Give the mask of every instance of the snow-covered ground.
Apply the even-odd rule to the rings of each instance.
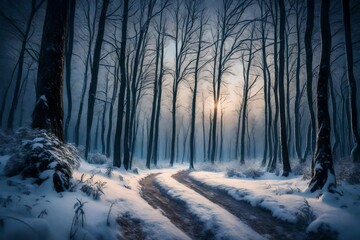
[[[186,235],[176,227],[158,210],[150,206],[140,195],[140,188],[139,181],[148,174],[156,173],[162,170],[150,170],[142,171],[138,174],[121,170],[113,170],[110,179],[105,173],[107,169],[105,165],[92,165],[82,161],[79,169],[74,172],[74,177],[79,180],[84,173],[84,180],[88,179],[94,173],[93,182],[101,181],[106,183],[103,194],[99,200],[95,200],[78,189],[74,192],[55,193],[50,180],[39,186],[31,185],[31,178],[25,181],[19,176],[7,178],[2,174],[4,165],[9,156],[2,156],[0,160],[0,219],[4,219],[0,225],[0,239],[45,239],[58,240],[69,239],[76,208],[75,204],[80,200],[84,204],[83,209],[85,216],[85,221],[83,229],[80,222],[74,239],[116,239],[121,235],[120,226],[115,222],[116,218],[122,215],[140,220],[143,233],[150,239],[189,239]],[[183,168],[167,169],[168,173],[175,173]],[[106,225],[111,203],[114,203],[109,216],[110,226]]]
[[[115,239],[122,238],[121,226],[115,221],[122,216],[138,220],[142,231],[147,239],[188,239],[188,236],[175,226],[161,211],[150,206],[141,196],[139,181],[150,174],[157,173],[156,180],[159,185],[170,198],[175,198],[185,203],[186,208],[201,220],[206,227],[217,229],[216,238],[237,239],[263,239],[260,235],[227,211],[192,190],[177,182],[171,175],[179,171],[187,169],[188,165],[182,165],[172,168],[167,167],[151,170],[139,169],[139,173],[114,169],[109,177],[106,173],[107,169],[106,165],[92,165],[82,160],[79,169],[74,172],[74,178],[78,181],[98,183],[106,182],[103,193],[97,201],[83,192],[80,185],[72,192],[55,193],[51,181],[46,181],[39,186],[31,184],[32,179],[23,179],[19,176],[9,178],[4,176],[3,171],[4,165],[10,156],[0,156],[0,239],[69,239],[72,232],[74,239]],[[342,183],[338,190],[344,195],[332,194],[325,194],[320,197],[303,191],[308,182],[297,176],[286,178],[267,173],[255,179],[247,178],[228,178],[224,169],[219,172],[214,172],[201,170],[192,172],[189,177],[206,185],[224,190],[235,199],[247,201],[252,205],[270,210],[275,217],[295,223],[300,220],[308,223],[307,231],[315,231],[321,228],[337,232],[339,239],[360,239],[360,229],[357,225],[360,221],[360,186]],[[91,174],[95,175],[90,181]],[[209,166],[203,168],[213,168]]]
[[[156,179],[157,183],[163,188],[170,197],[184,202],[187,208],[191,212],[203,222],[207,229],[217,229],[215,239],[265,239],[234,216],[225,210],[194,191],[177,182],[176,180],[171,177],[172,173],[167,172],[157,176]]]
[[[338,239],[360,239],[360,230],[359,226],[360,220],[360,186],[343,183],[336,189],[343,195],[326,193],[319,197],[317,194],[311,194],[306,191],[308,181],[303,180],[301,176],[282,177],[270,173],[266,173],[262,176],[256,179],[246,178],[228,178],[224,172],[219,172],[197,171],[190,174],[191,178],[206,185],[224,190],[235,199],[247,201],[253,206],[259,206],[272,212],[273,216],[294,223],[301,219],[308,223],[307,232],[315,232],[319,229],[338,232]]]

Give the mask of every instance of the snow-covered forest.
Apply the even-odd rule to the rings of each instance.
[[[0,0],[0,239],[256,239],[360,239],[360,134],[360,97],[356,95],[360,90],[360,3],[355,0],[287,0],[31,0]]]

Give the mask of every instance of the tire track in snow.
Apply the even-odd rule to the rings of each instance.
[[[252,239],[255,240],[266,239],[238,218],[220,206],[214,203],[200,194],[191,189],[172,178],[173,173],[164,173],[158,176],[157,176],[155,180],[160,188],[170,198],[183,203],[186,207],[186,211],[191,212],[199,221],[203,223],[204,227],[203,231],[212,232],[212,239],[221,239],[248,240]]]
[[[205,227],[203,225],[194,215],[187,211],[186,207],[183,202],[177,201],[169,198],[159,187],[155,180],[156,176],[160,174],[151,174],[140,181],[141,189],[141,195],[150,205],[156,209],[160,209],[164,216],[166,216],[174,225],[180,229],[192,239],[205,239],[209,240],[214,238],[210,232],[204,232],[201,230]]]
[[[271,213],[265,210],[252,206],[248,203],[243,201],[238,201],[229,196],[226,191],[220,189],[216,189],[209,186],[206,186],[189,177],[189,171],[182,171],[171,176],[180,183],[193,190],[210,200],[212,202],[220,206],[228,211],[255,230],[257,232],[271,239],[310,239],[305,232],[305,226],[302,224],[292,224],[272,217]]]

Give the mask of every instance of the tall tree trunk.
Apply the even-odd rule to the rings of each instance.
[[[118,91],[118,84],[119,82],[117,77],[118,75],[119,66],[115,64],[115,65],[114,84],[113,89],[112,97],[109,109],[108,122],[108,128],[106,140],[106,156],[109,158],[111,154],[111,137],[113,125],[112,123],[113,121],[113,115],[114,105],[116,100],[116,96]]]
[[[240,134],[240,130],[242,125],[241,122],[241,118],[242,114],[243,102],[240,106],[240,108],[238,113],[238,117],[236,127],[235,145],[235,160],[238,160],[239,156],[239,146]]]
[[[126,171],[129,167],[130,155],[130,149],[129,145],[130,139],[130,133],[131,129],[130,128],[131,102],[131,96],[130,83],[128,80],[127,84],[126,95],[126,106],[125,125],[124,124],[125,132],[124,130],[123,148],[124,153],[123,160],[123,165]]]
[[[157,111],[158,91],[158,83],[159,79],[158,78],[159,70],[159,66],[160,48],[161,47],[160,40],[161,42],[160,34],[160,30],[157,37],[156,45],[155,66],[155,72],[154,83],[153,92],[152,107],[150,125],[150,131],[148,143],[147,154],[146,165],[149,170],[150,168],[152,158],[153,160],[154,143],[155,119],[157,115],[156,113]],[[161,21],[162,19],[162,14],[160,17]],[[160,20],[160,25],[162,24]],[[163,70],[161,69],[160,69],[161,72]]]
[[[89,88],[88,105],[86,135],[85,158],[87,158],[90,150],[91,136],[91,131],[93,119],[96,94],[98,81],[98,75],[100,63],[101,51],[105,28],[106,14],[109,4],[109,0],[103,0],[103,4],[99,20],[98,31],[96,40],[95,45],[93,59],[93,63],[91,71],[91,80]]]
[[[274,2],[274,10],[271,11],[274,24],[274,70],[275,68],[274,75],[274,85],[273,87],[275,103],[275,114],[274,118],[273,137],[274,142],[273,155],[271,161],[269,161],[268,170],[270,172],[274,172],[276,168],[278,153],[279,144],[278,133],[279,129],[278,128],[279,106],[278,93],[279,86],[278,79],[279,75],[278,74],[278,53],[277,42],[278,36],[277,32],[278,30],[277,26],[278,16],[278,11],[276,2]]]
[[[320,22],[322,47],[317,90],[317,126],[318,130],[315,155],[314,154],[315,162],[315,171],[309,184],[310,193],[318,190],[322,190],[334,193],[336,184],[335,172],[333,166],[333,162],[330,141],[330,118],[328,108],[328,86],[330,71],[331,38],[331,34],[329,16],[330,1],[326,0],[322,0]]]
[[[47,5],[45,20],[43,31],[39,61],[36,89],[37,101],[33,113],[32,128],[36,128],[48,130],[57,136],[60,141],[64,141],[63,124],[62,87],[64,64],[64,58],[66,31],[68,12],[68,0],[60,0],[56,1],[49,1]]]
[[[82,116],[84,104],[85,96],[87,88],[88,76],[89,66],[91,62],[91,56],[92,44],[94,39],[94,35],[96,24],[97,7],[96,9],[95,7],[94,18],[93,16],[93,21],[91,22],[89,17],[87,19],[87,25],[89,36],[87,53],[85,63],[85,68],[83,80],[83,84],[80,103],[75,128],[75,133],[74,140],[75,138],[75,143],[78,147],[80,139],[80,127]],[[90,14],[90,4],[88,0],[87,3],[86,14],[89,16]]]
[[[223,147],[224,135],[223,131],[224,132],[223,128],[224,122],[223,118],[224,118],[223,106],[221,109],[220,126],[220,142],[219,159],[220,163],[223,159]]]
[[[358,116],[356,96],[357,88],[353,70],[353,52],[352,48],[351,25],[349,0],[343,0],[343,12],[345,39],[346,50],[347,70],[347,75],[349,86],[350,93],[351,111],[351,122],[352,132],[354,137],[355,143],[354,147],[351,152],[351,157],[352,161],[356,162],[360,162],[360,137],[358,129]]]
[[[270,86],[268,86],[267,79],[267,75],[266,70],[267,66],[266,51],[266,26],[267,16],[264,12],[263,0],[262,2],[261,0],[261,7],[260,5],[261,11],[261,15],[263,19],[265,17],[264,21],[261,22],[261,41],[262,63],[262,69],[264,84],[264,110],[265,108],[264,115],[264,127],[265,125],[264,145],[263,158],[261,164],[263,168],[266,164],[268,152],[268,127],[269,129],[268,122],[269,116],[268,111],[268,107],[269,103],[267,102],[268,100],[268,88],[270,88]]]
[[[249,91],[250,86],[249,85],[250,72],[253,55],[252,50],[253,52],[253,30],[250,37],[248,60],[247,66],[245,69],[245,63],[244,56],[242,56],[243,73],[244,79],[243,93],[242,112],[241,134],[240,147],[240,163],[243,164],[245,163],[245,158],[244,160],[245,152],[245,134],[247,114],[248,97]]]
[[[311,133],[311,139],[312,153],[315,149],[316,133],[316,128],[315,115],[313,105],[313,91],[312,87],[313,81],[313,67],[312,63],[313,61],[312,38],[314,23],[314,4],[315,6],[314,0],[307,0],[307,13],[306,26],[304,42],[305,43],[306,65],[306,88],[307,92],[308,108],[310,113],[311,125],[312,130]],[[302,158],[305,160],[306,156]],[[313,165],[313,159],[312,162]]]
[[[286,16],[284,0],[278,0],[279,4],[280,16],[280,33],[279,31],[280,39],[279,64],[279,94],[280,114],[281,146],[282,159],[283,167],[283,176],[287,177],[291,171],[291,167],[290,166],[288,148],[287,141],[285,107],[284,81],[284,70],[285,70],[284,66],[285,58],[284,54],[285,50],[285,20]]]
[[[98,147],[99,133],[99,128],[100,118],[100,114],[98,114],[97,122],[96,127],[95,135],[94,144],[94,148],[97,152],[98,151]]]
[[[163,86],[164,68],[164,48],[165,48],[164,44],[165,38],[164,40],[165,32],[165,24],[162,28],[163,31],[161,35],[162,35],[161,45],[160,47],[161,51],[160,62],[160,67],[158,83],[158,90],[157,107],[155,121],[155,125],[154,144],[153,161],[155,166],[157,166],[158,159],[159,143],[159,128],[161,112],[162,91]]]
[[[203,94],[202,95],[202,122],[203,138],[203,159],[205,162],[206,158],[206,134],[205,130],[206,132],[205,125],[205,102]]]
[[[329,83],[330,94],[332,105],[332,118],[333,124],[334,138],[335,140],[332,149],[333,154],[335,157],[339,157],[340,155],[340,151],[339,147],[340,139],[339,133],[337,127],[337,116],[338,118],[337,111],[337,105],[335,93],[332,78],[330,74]]]
[[[269,69],[269,67],[266,62],[265,68],[266,66],[266,71],[268,80],[267,95],[268,114],[269,115],[268,118],[268,139],[269,159],[268,166],[269,166],[273,157],[273,145],[272,126],[273,121],[272,117],[272,113],[271,94],[271,87],[272,89],[271,81],[271,77]]]
[[[197,48],[195,65],[194,74],[194,85],[192,101],[191,114],[191,120],[190,139],[189,141],[190,145],[190,164],[189,168],[194,170],[195,147],[196,149],[195,133],[196,111],[197,94],[198,88],[198,84],[200,71],[199,66],[201,52],[202,48],[203,28],[204,12],[202,12],[200,20],[199,36],[198,40],[198,44]]]
[[[66,57],[65,61],[66,67],[65,66],[66,72],[66,77],[65,75],[66,83],[67,101],[67,109],[68,113],[65,122],[65,138],[68,142],[69,141],[68,134],[69,126],[71,118],[72,110],[72,104],[71,81],[71,62],[73,53],[74,31],[74,24],[75,14],[76,4],[76,0],[71,0],[69,6],[69,13],[68,32],[66,48]]]
[[[3,115],[4,113],[7,100],[7,96],[9,92],[11,86],[14,79],[14,75],[17,67],[18,67],[19,59],[15,66],[12,72],[10,80],[4,91],[1,105],[0,112],[0,127],[4,126],[3,125]]]
[[[209,130],[208,145],[208,153],[207,151],[208,160],[210,160],[211,147],[212,135],[212,120],[213,122],[212,113],[210,109],[209,122]]]
[[[175,159],[175,146],[177,138],[178,138],[176,134],[176,118],[177,100],[178,84],[176,83],[174,83],[173,88],[172,107],[172,131],[171,146],[170,165],[173,166]]]
[[[286,33],[285,38],[286,41],[285,46],[285,53],[286,59],[285,57],[286,65],[286,83],[287,81],[286,88],[286,103],[287,123],[287,128],[288,136],[287,140],[289,148],[289,152],[291,152],[290,148],[292,147],[292,133],[291,112],[291,106],[290,101],[291,103],[290,96],[290,85],[291,81],[290,74],[290,62],[289,60],[291,56],[291,54],[289,54],[289,33]]]
[[[102,154],[105,155],[106,153],[106,144],[105,139],[106,123],[105,123],[107,107],[108,89],[108,82],[109,80],[107,76],[106,78],[105,95],[105,99],[106,101],[104,103],[104,108],[102,114],[102,121],[101,132],[101,136]]]
[[[300,22],[298,10],[299,6],[298,7],[299,3],[297,3],[296,10],[296,27],[297,49],[296,65],[295,84],[295,95],[294,116],[295,124],[294,128],[295,132],[294,134],[295,140],[295,148],[298,160],[302,162],[301,144],[300,125],[300,101],[301,103],[300,94],[300,83],[301,53],[300,32]]]
[[[122,31],[120,55],[119,59],[121,78],[120,90],[119,92],[117,120],[116,126],[114,146],[114,154],[113,165],[117,167],[121,167],[121,155],[120,146],[122,131],[122,121],[124,113],[124,108],[125,94],[127,82],[126,77],[126,65],[125,61],[126,53],[127,31],[128,24],[128,18],[129,0],[124,0],[123,3]]]

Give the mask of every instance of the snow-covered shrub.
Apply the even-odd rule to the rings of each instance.
[[[304,223],[307,225],[308,225],[316,219],[316,216],[313,211],[310,205],[306,199],[304,199],[304,204],[300,207],[298,212],[297,215],[299,221]]]
[[[78,182],[78,185],[82,185],[81,186],[80,190],[87,194],[88,196],[92,196],[94,200],[99,200],[102,194],[103,195],[104,194],[103,189],[105,188],[106,182],[101,181],[101,180],[94,182],[93,177],[94,179],[94,174],[92,174],[89,178],[85,180],[85,175],[83,174]]]
[[[227,168],[226,171],[226,176],[230,178],[239,178],[244,176],[239,172],[236,170],[232,168]]]
[[[13,149],[8,149],[12,154],[10,158],[7,162],[4,168],[4,174],[7,176],[14,176],[20,174],[25,178],[34,178],[36,179],[35,183],[40,184],[49,179],[53,181],[54,188],[58,192],[64,191],[70,188],[73,170],[79,167],[80,163],[80,159],[76,148],[69,144],[65,144],[58,140],[57,137],[43,130],[36,130],[25,128],[23,128],[15,133],[11,144],[8,145]]]
[[[86,161],[91,164],[101,164],[110,163],[110,160],[104,155],[100,153],[91,153],[90,155],[89,153],[88,159]]]
[[[246,178],[250,178],[255,179],[260,177],[265,173],[259,169],[251,168],[244,170],[243,174],[244,174]]]
[[[261,177],[264,173],[262,170],[251,167],[243,169],[241,169],[241,170],[233,168],[227,168],[226,171],[226,175],[227,177],[236,178],[251,178],[255,179]]]

